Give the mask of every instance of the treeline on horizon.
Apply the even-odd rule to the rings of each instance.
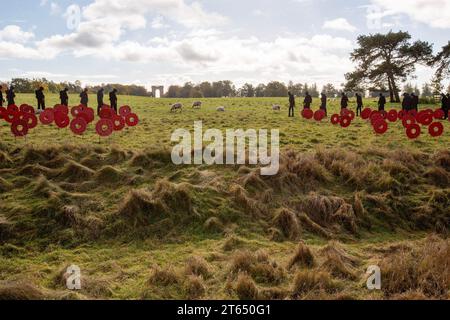
[[[338,89],[332,84],[328,84],[322,87],[320,91],[317,84],[299,83],[295,83],[291,81],[287,84],[277,81],[273,81],[265,84],[254,85],[247,83],[238,89],[231,80],[223,80],[225,81],[207,82],[196,84],[188,82],[181,86],[177,85],[172,85],[168,87],[163,97],[170,98],[210,98],[233,97],[286,97],[289,90],[296,96],[305,96],[306,92],[315,97],[319,97],[322,92],[331,98],[339,96],[343,92],[343,89]],[[70,93],[79,93],[86,87],[92,95],[96,93],[100,88],[104,88],[106,92],[111,92],[115,87],[121,95],[152,97],[152,92],[147,90],[144,86],[138,85],[106,84],[91,86],[82,86],[81,81],[69,82],[62,82],[58,83],[44,78],[40,79],[14,78],[8,83],[4,83],[3,86],[8,87],[12,85],[17,93],[34,93],[36,89],[42,86],[47,92],[54,93],[58,93],[65,88],[68,88]],[[403,87],[403,92],[413,93],[425,99],[430,98],[436,95],[431,84],[426,83],[420,88],[409,83]],[[379,92],[388,92],[388,89],[383,87],[374,87],[367,89],[362,89],[345,92],[352,98],[356,92],[364,94],[368,91],[372,97],[376,97]],[[447,90],[450,94],[450,85]]]

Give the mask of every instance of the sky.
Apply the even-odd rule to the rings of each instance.
[[[316,83],[320,86],[330,82],[338,87],[344,82],[344,74],[354,69],[349,57],[355,47],[358,35],[402,30],[410,33],[414,40],[419,39],[433,43],[436,52],[450,40],[450,0],[196,0],[52,0],[28,0],[18,1],[0,0],[1,7],[0,24],[0,81],[7,81],[14,77],[45,78],[57,81],[80,81],[84,84],[116,83],[144,85],[148,88],[153,85],[183,84],[188,81],[196,83],[203,81],[232,80],[238,86],[247,82],[255,84],[276,80],[285,82]],[[409,82],[420,85],[431,80],[433,71],[425,67],[418,67],[416,76]]]

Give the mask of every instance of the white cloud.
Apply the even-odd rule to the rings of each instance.
[[[342,31],[354,32],[358,29],[357,28],[351,24],[344,18],[337,18],[337,19],[325,21],[323,25],[323,29],[328,29]]]
[[[435,28],[450,29],[450,1],[446,0],[372,0],[373,5],[379,6],[382,10],[386,10],[383,14],[384,16],[388,16],[400,14],[404,14],[411,18],[412,20],[423,23]]]
[[[23,31],[20,26],[14,25],[9,25],[0,30],[0,41],[6,41],[10,42],[21,43],[22,44],[27,42],[34,38],[35,35],[31,32]]]

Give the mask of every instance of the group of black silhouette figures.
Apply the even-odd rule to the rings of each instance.
[[[419,107],[419,98],[416,94],[412,93],[405,93],[403,96],[402,109],[406,111],[414,110],[418,111]],[[448,113],[450,109],[450,94],[441,93],[441,107],[445,114],[445,119],[449,118],[448,117]],[[288,92],[289,100],[289,117],[294,117],[294,111],[296,104],[295,100],[295,96],[290,92]],[[363,109],[363,98],[360,94],[356,93],[356,105],[357,103],[356,115],[359,116]],[[381,92],[378,101],[378,111],[384,111],[387,103],[386,97]],[[310,109],[313,101],[312,97],[307,91],[304,99],[303,103],[304,109]],[[321,95],[321,102],[320,109],[325,111],[325,114],[327,114],[327,107],[328,97],[323,92]],[[340,104],[342,109],[348,108],[349,104],[349,98],[345,93],[341,93],[341,100]]]
[[[6,97],[6,101],[3,97],[3,89],[0,85],[0,106],[3,106],[3,103],[7,101],[7,105],[15,105],[15,96],[16,98],[13,85],[5,91]],[[45,110],[45,99],[44,88],[40,86],[35,92],[37,102],[37,106],[38,110]],[[117,112],[118,99],[117,96],[117,89],[113,89],[109,94],[110,106]],[[68,94],[69,90],[70,89],[66,88],[60,92],[60,104],[65,106],[69,106],[69,96]],[[98,107],[97,112],[99,113],[101,108],[104,106],[104,90],[102,87],[97,93],[97,103]],[[88,89],[84,89],[80,94],[80,104],[88,107],[89,100]]]

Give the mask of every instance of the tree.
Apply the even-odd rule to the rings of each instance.
[[[266,97],[283,97],[287,96],[288,90],[285,84],[277,81],[274,81],[267,84],[264,95]]]
[[[334,85],[329,83],[324,86],[323,85],[322,92],[329,97],[334,97],[338,94],[338,90],[334,87]]]
[[[432,97],[433,94],[429,84],[427,83],[425,83],[422,87],[422,92],[421,97],[425,98]]]
[[[443,92],[444,87],[442,84],[442,79],[436,76],[432,79],[431,86],[433,96],[434,95],[438,95]]]
[[[299,83],[295,84],[291,81],[290,81],[288,86],[288,90],[295,96],[301,96],[303,93],[303,85]]]
[[[315,83],[310,87],[310,91],[309,92],[312,97],[319,97],[319,93],[318,88],[316,83]]]
[[[350,73],[346,74],[347,83],[346,87],[354,87],[368,84],[379,87],[386,85],[389,89],[391,102],[400,102],[400,97],[398,85],[398,81],[405,81],[408,77],[414,73],[417,64],[429,64],[433,57],[431,44],[419,40],[412,43],[410,34],[406,32],[391,32],[387,34],[362,35],[357,38],[358,46],[351,55],[351,60],[358,64],[356,70]]]
[[[450,77],[450,40],[447,45],[443,47],[441,52],[428,64],[431,66],[436,66],[437,68],[435,76],[436,79],[441,79]]]
[[[243,85],[243,86],[240,90],[240,96],[243,97],[254,97],[255,95],[255,89],[252,84],[247,83]]]
[[[263,97],[265,96],[265,92],[266,86],[264,84],[260,84],[256,87],[255,92],[256,97]]]

